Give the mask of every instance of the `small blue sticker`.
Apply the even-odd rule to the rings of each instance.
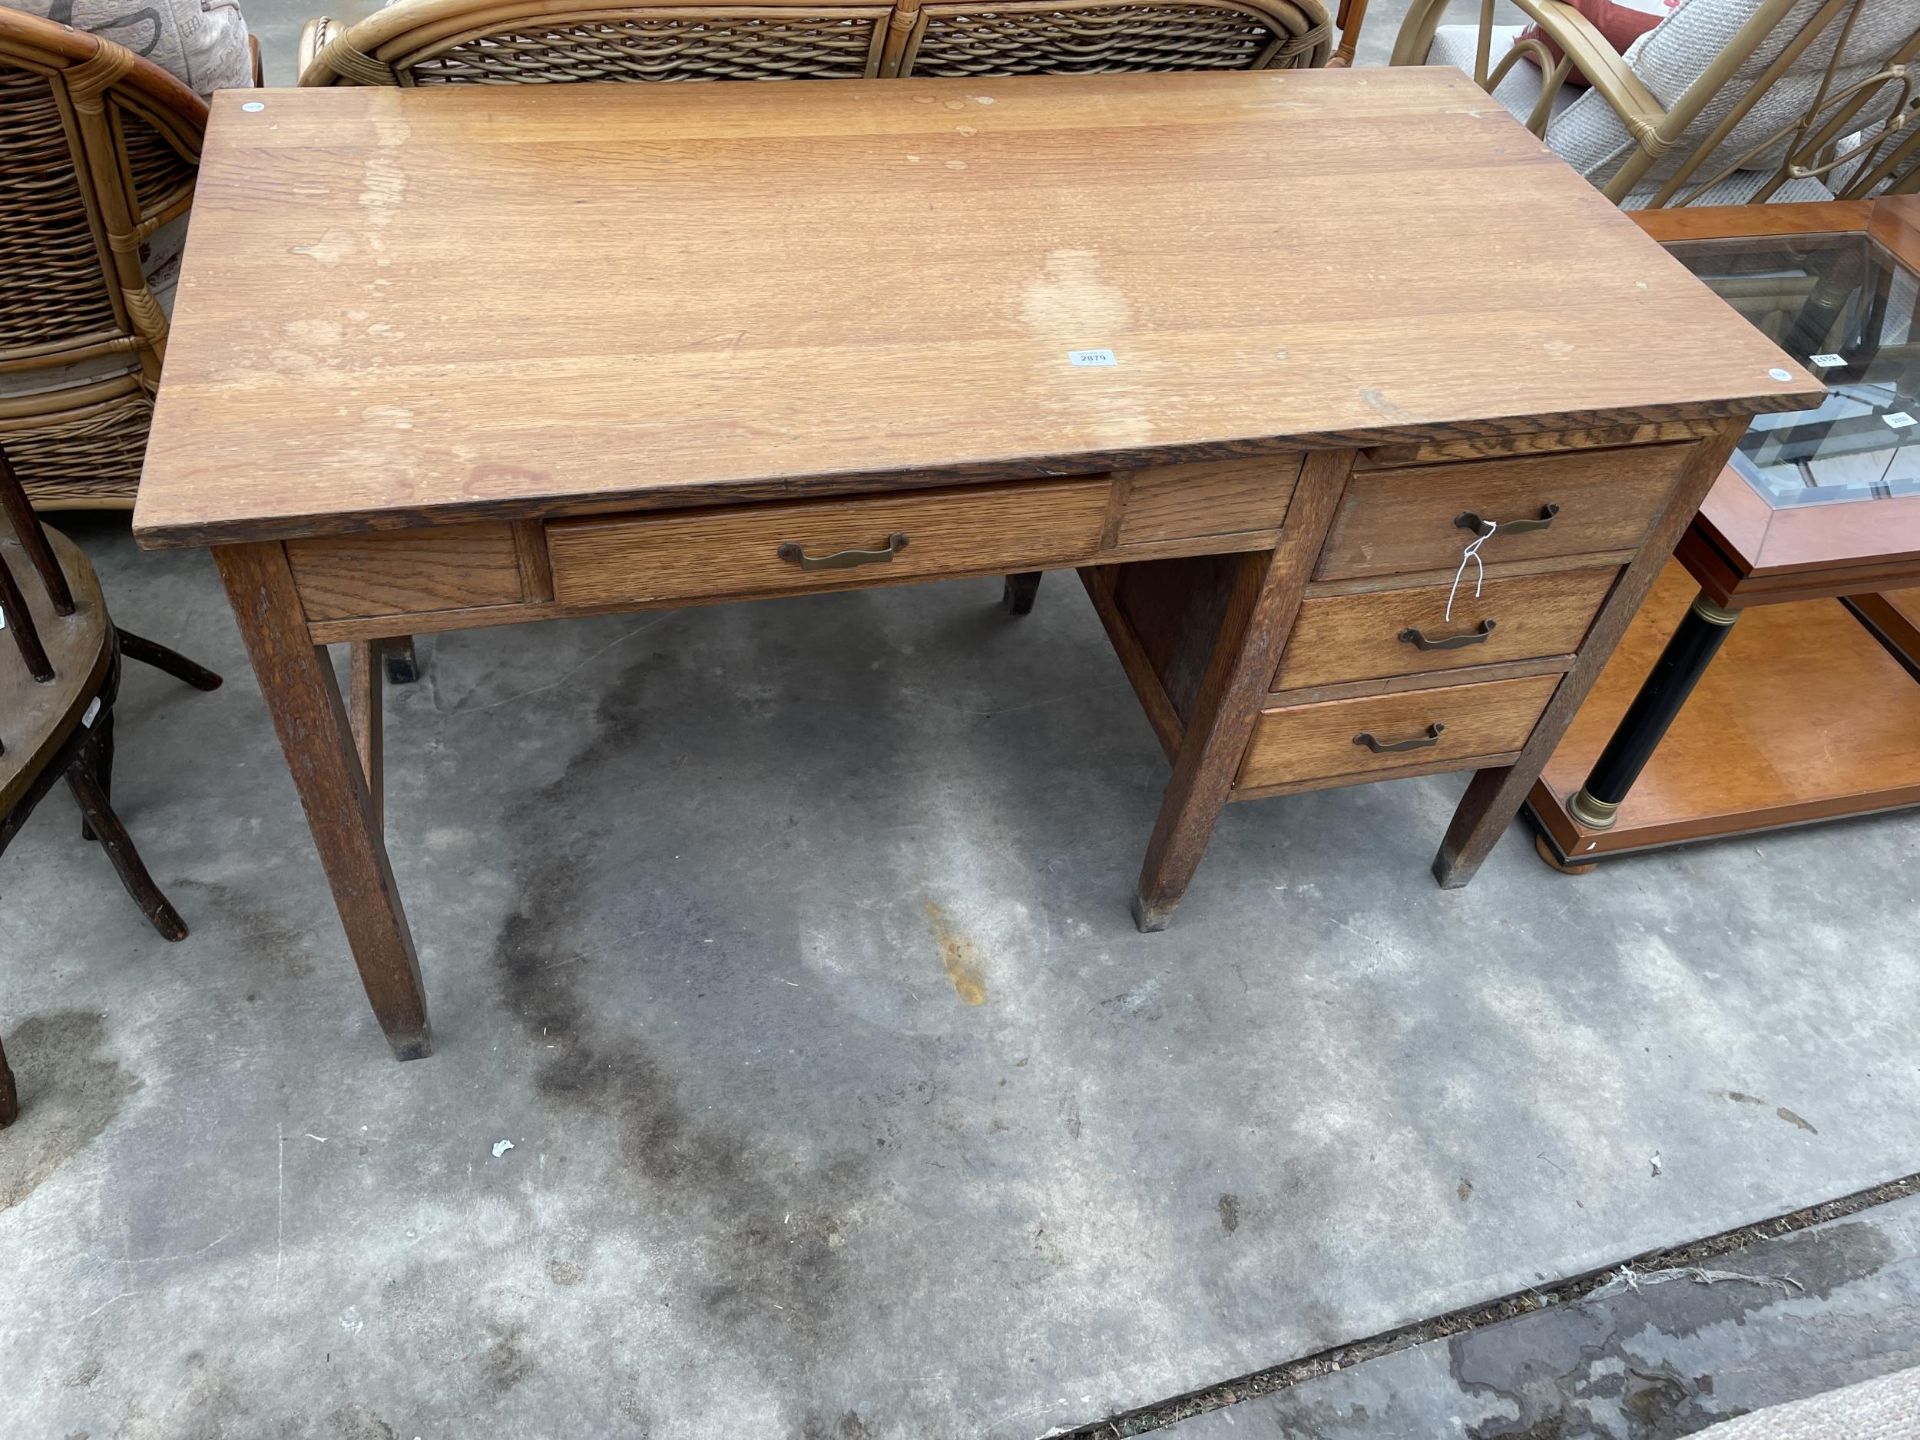
[[[1117,358],[1114,351],[1110,349],[1069,350],[1068,357],[1070,365],[1085,367],[1112,367],[1117,365]]]

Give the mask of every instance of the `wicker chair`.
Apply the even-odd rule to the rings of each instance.
[[[129,508],[135,494],[168,330],[168,262],[178,250],[193,189],[207,107],[175,78],[116,43],[0,7],[0,438],[38,507]]]
[[[1907,69],[1920,49],[1920,0],[1687,0],[1620,56],[1573,6],[1554,0],[1512,0],[1562,52],[1559,57],[1515,26],[1495,25],[1492,0],[1483,0],[1479,25],[1439,26],[1447,0],[1415,0],[1397,37],[1391,64],[1449,63],[1463,70],[1623,208],[1819,200],[1908,191],[1920,183],[1920,102]],[[1576,72],[1590,89],[1567,84]]]
[[[699,0],[672,6],[589,6],[561,0],[402,0],[349,27],[324,18],[309,23],[300,43],[301,85],[812,79],[1310,67],[1326,63],[1331,30],[1319,0],[1019,0],[1009,4],[969,3],[828,4],[818,0]]]

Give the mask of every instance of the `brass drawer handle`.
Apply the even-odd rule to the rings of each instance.
[[[1456,649],[1486,642],[1497,625],[1497,620],[1489,618],[1482,621],[1474,631],[1445,637],[1430,637],[1416,627],[1409,627],[1399,632],[1398,639],[1423,651]]]
[[[816,570],[846,568],[860,565],[890,562],[908,543],[908,537],[904,533],[894,532],[887,537],[883,548],[874,550],[849,549],[825,555],[808,555],[800,542],[783,542],[776,548],[779,559],[796,564],[804,570]]]
[[[1478,533],[1490,525],[1494,527],[1493,533],[1518,533],[1549,528],[1560,510],[1559,504],[1547,504],[1542,507],[1538,518],[1503,522],[1490,521],[1476,512],[1468,511],[1457,516],[1454,523],[1457,527]]]
[[[1353,743],[1364,746],[1375,754],[1398,753],[1430,747],[1436,744],[1445,728],[1444,724],[1436,722],[1429,725],[1423,735],[1396,742],[1382,742],[1369,732],[1362,732],[1354,737]]]

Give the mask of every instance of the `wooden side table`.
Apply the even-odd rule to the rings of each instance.
[[[1828,393],[1817,408],[1762,417],[1747,434],[1676,549],[1673,563],[1529,797],[1543,858],[1562,869],[1586,869],[1604,857],[1920,803],[1920,596],[1898,590],[1920,580],[1920,196],[1862,202],[1646,212],[1634,218],[1762,331],[1823,376]]]

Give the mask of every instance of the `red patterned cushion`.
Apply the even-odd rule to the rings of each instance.
[[[1624,54],[1634,41],[1660,23],[1683,0],[1570,0],[1574,8],[1597,29],[1616,52]],[[1535,25],[1530,25],[1521,33],[1520,40],[1540,40],[1557,61],[1561,55],[1560,48]],[[1577,70],[1572,70],[1566,82],[1569,86],[1585,86],[1587,82]],[[1537,53],[1528,50],[1525,58],[1538,64]]]

